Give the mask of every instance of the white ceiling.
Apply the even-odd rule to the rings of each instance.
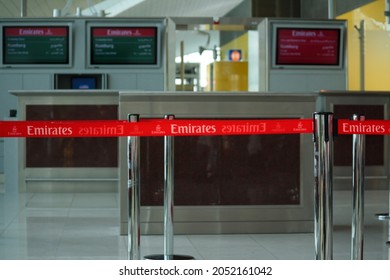
[[[22,16],[22,7],[24,7],[24,15],[27,17],[52,17],[54,8],[60,10],[62,16],[75,16],[78,7],[84,16],[96,16],[103,11],[107,17],[207,17],[222,17],[245,0],[149,0],[0,0],[0,18],[17,18]]]

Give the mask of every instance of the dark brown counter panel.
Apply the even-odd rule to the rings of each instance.
[[[206,206],[229,205],[299,205],[301,189],[300,182],[300,165],[296,163],[300,155],[300,135],[251,135],[247,136],[177,137],[174,140],[175,152],[174,178],[175,184],[175,206]],[[163,150],[163,139],[159,137],[141,138],[141,201],[144,206],[161,206],[163,202],[164,189]]]
[[[109,137],[95,138],[26,138],[26,168],[78,168],[89,167],[94,168],[105,167],[118,168],[118,139]],[[26,120],[114,120],[118,119],[118,105],[26,105]]]
[[[18,145],[20,154],[19,161],[19,179],[21,192],[117,192],[118,188],[118,138],[27,138],[20,139]],[[37,90],[35,91],[11,91],[18,99],[18,119],[23,120],[93,120],[118,119],[118,91],[74,90]]]

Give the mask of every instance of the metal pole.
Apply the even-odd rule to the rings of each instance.
[[[364,185],[365,149],[365,136],[363,135],[353,134],[352,145],[353,143],[352,153],[353,151],[353,179],[352,186],[353,190],[352,213],[352,221],[351,244],[351,260],[363,260],[364,230]],[[355,114],[353,116],[353,120],[358,121],[364,121],[366,117]]]
[[[191,256],[187,255],[175,255],[173,251],[174,251],[174,219],[173,215],[174,209],[174,136],[164,136],[164,250],[163,254],[156,254],[144,256],[145,259],[152,260],[188,260],[195,259]],[[165,115],[164,118],[166,120],[172,120],[176,119],[174,115]]]
[[[333,192],[332,194],[333,185],[333,113],[322,112],[320,113],[314,113],[313,117],[314,119],[314,159],[315,177],[314,200],[314,226],[315,248],[316,260],[329,260],[333,259]]]
[[[180,70],[181,88],[182,92],[183,91],[185,90],[184,79],[185,72],[184,55],[184,41],[181,41],[180,44],[180,58],[181,56]]]
[[[27,0],[21,0],[20,3],[21,7],[20,12],[20,17],[23,18],[27,16]]]
[[[174,136],[164,136],[164,260],[173,260],[174,258],[173,249],[174,251],[174,224],[173,220],[174,198]],[[164,118],[168,120],[173,120],[175,115],[165,115]]]
[[[361,90],[364,91],[365,89],[365,29],[364,20],[361,20],[360,22],[360,26],[359,30],[360,30],[359,34],[360,44],[360,72],[361,80],[360,85],[361,83]]]
[[[360,90],[363,91],[365,90],[365,29],[364,20],[361,20],[358,28],[355,24],[354,28],[358,31],[359,35],[360,51]]]
[[[334,19],[335,17],[335,0],[328,0],[328,19]]]
[[[129,214],[128,221],[128,260],[140,260],[140,136],[128,136],[128,152],[127,156],[128,160],[128,210]],[[128,122],[139,122],[139,115],[134,114],[128,116]]]

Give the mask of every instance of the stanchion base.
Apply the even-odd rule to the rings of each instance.
[[[377,219],[380,220],[390,220],[390,216],[389,213],[379,213],[381,214],[376,214]]]
[[[146,260],[165,260],[164,255],[165,254],[154,254],[152,255],[148,255],[143,258]],[[172,259],[170,260],[194,260],[195,258],[193,256],[185,255],[172,255]]]

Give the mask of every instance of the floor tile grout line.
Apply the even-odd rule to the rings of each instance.
[[[72,193],[72,198],[68,208],[66,217],[64,223],[64,225],[61,232],[61,236],[59,237],[57,246],[55,254],[55,258],[58,259],[60,259],[59,256],[60,247],[64,239],[64,234],[66,226],[70,218],[71,208],[72,210],[74,199],[75,201],[75,193]]]
[[[198,255],[202,257],[203,261],[205,259],[204,257],[198,249],[193,242],[190,237],[192,235],[186,235],[185,234],[186,238],[191,245],[194,250]]]
[[[268,249],[265,247],[260,243],[253,237],[253,234],[249,234],[249,236],[253,241],[254,239],[254,242],[263,248],[264,248],[265,252],[266,251],[276,259],[280,259]]]

